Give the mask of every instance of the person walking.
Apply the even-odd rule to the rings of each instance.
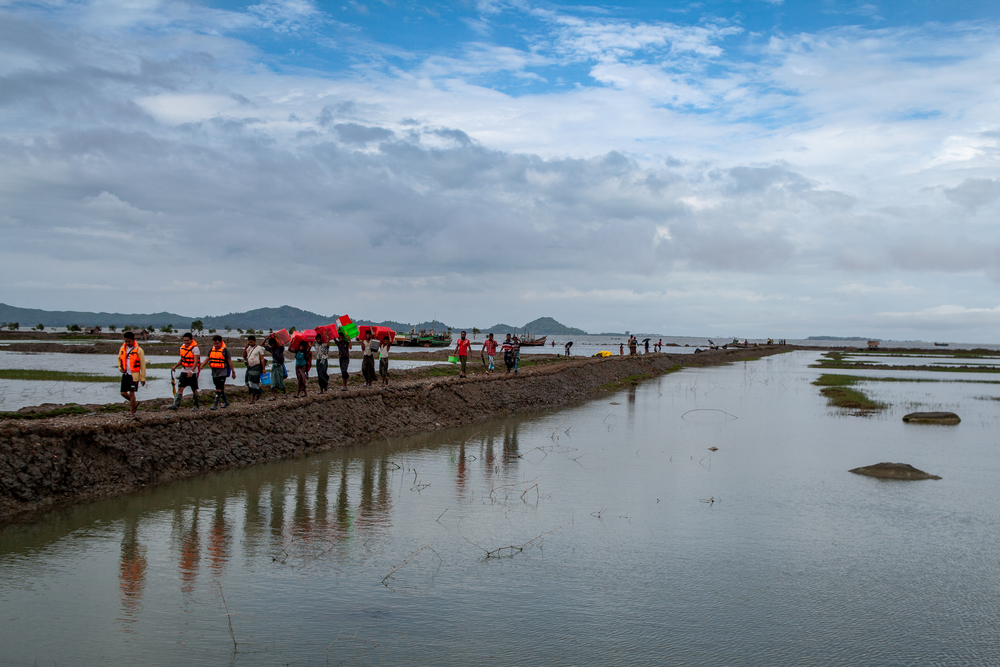
[[[179,409],[185,387],[190,387],[192,392],[194,405],[192,411],[199,411],[198,379],[201,369],[200,349],[190,332],[185,332],[182,336],[182,342],[179,361],[171,367],[171,372],[181,369],[177,391],[174,396],[174,403],[167,409],[175,411]]]
[[[256,336],[250,335],[247,340],[247,344],[244,350],[244,359],[246,366],[246,371],[245,382],[248,388],[250,399],[250,404],[254,404],[262,395],[261,376],[264,372],[267,365],[264,348],[256,343]]]
[[[270,336],[265,342],[265,348],[272,358],[271,375],[271,391],[272,395],[268,400],[275,400],[279,388],[284,396],[287,392],[283,381],[287,376],[284,354],[285,350],[284,345],[279,344],[277,340],[274,336]]]
[[[349,376],[348,372],[350,360],[350,352],[352,344],[344,331],[339,331],[338,336],[335,341],[338,349],[338,358],[343,384],[341,391],[347,391],[347,387]]]
[[[456,344],[456,353],[459,359],[461,369],[460,378],[464,378],[467,377],[467,362],[468,352],[471,347],[471,341],[466,338],[466,331],[461,331],[459,339]]]
[[[134,333],[130,330],[123,333],[124,341],[118,356],[118,367],[122,375],[120,386],[120,392],[122,397],[128,400],[130,408],[129,415],[134,416],[137,410],[138,404],[135,394],[140,384],[145,387],[146,381],[146,365],[144,353],[136,342]]]
[[[324,334],[316,338],[314,345],[314,358],[319,388],[321,394],[326,392],[329,386],[329,376],[328,372],[329,354],[329,341]]]
[[[514,366],[513,344],[511,338],[511,334],[508,333],[502,347],[507,375],[509,374]]]
[[[642,342],[644,342],[644,352],[645,354],[649,354],[650,350],[650,339],[646,339]]]
[[[488,368],[487,373],[491,375],[494,371],[494,364],[497,347],[497,341],[495,341],[493,333],[489,333],[487,339],[485,340],[481,351],[487,355],[488,359]]]
[[[307,397],[307,384],[308,374],[311,364],[311,357],[310,346],[306,341],[302,341],[295,350],[295,371],[298,384],[295,396],[296,398],[300,396]]]
[[[637,356],[637,340],[634,335],[628,340],[629,352],[629,356]]]
[[[570,350],[573,345],[572,341],[565,343],[565,356],[568,357],[570,356]]]
[[[364,378],[366,387],[370,386],[375,382],[376,378],[374,367],[374,359],[373,336],[371,328],[366,331],[364,339],[361,340],[362,352],[362,374]]]
[[[379,350],[379,374],[382,380],[382,384],[386,387],[389,383],[389,350],[391,343],[389,336],[383,336]]]
[[[221,408],[229,407],[228,399],[225,393],[225,382],[228,377],[236,378],[235,370],[232,365],[231,354],[223,341],[222,336],[217,334],[213,338],[213,345],[208,354],[208,365],[211,369],[215,392],[215,398],[210,410],[216,410],[219,406],[220,400],[222,403]]]
[[[517,375],[518,371],[520,358],[520,351],[521,345],[519,337],[515,334],[512,339],[511,343],[512,347],[513,360],[514,364],[513,372]]]

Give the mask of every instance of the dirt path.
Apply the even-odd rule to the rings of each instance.
[[[630,377],[659,375],[683,367],[711,365],[756,358],[788,350],[785,346],[707,352],[696,355],[661,354],[539,361],[516,375],[479,373],[463,380],[452,376],[428,376],[436,367],[401,373],[388,389],[353,387],[349,392],[333,391],[300,399],[288,398],[251,404],[238,399],[227,410],[190,412],[149,409],[133,420],[122,414],[71,415],[37,420],[0,420],[0,521],[58,504],[121,493],[214,470],[247,466],[371,441],[478,422],[514,413],[563,406],[589,397]],[[245,398],[245,389],[234,393]]]

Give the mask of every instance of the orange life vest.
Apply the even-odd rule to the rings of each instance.
[[[138,351],[139,349],[138,345],[133,346],[130,351],[124,343],[119,351],[119,367],[126,373],[141,373],[141,363]]]
[[[210,350],[208,358],[209,362],[209,366],[213,369],[222,369],[226,367],[225,353],[226,347],[223,342],[221,348],[217,349],[214,347]]]
[[[180,347],[180,362],[183,367],[191,368],[197,365],[198,360],[193,351],[197,346],[196,341],[192,340],[190,344],[185,344]]]

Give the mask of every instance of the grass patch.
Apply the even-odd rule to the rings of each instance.
[[[850,370],[848,369],[900,371],[921,371],[944,372],[977,373],[1000,373],[1000,366],[943,366],[921,365],[892,365],[874,364],[863,361],[855,361],[845,360],[842,352],[828,352],[817,363],[809,366],[813,368]]]
[[[869,398],[859,390],[850,388],[860,382],[868,380],[867,378],[838,374],[823,374],[812,384],[823,387],[819,392],[827,398],[828,405],[849,410],[874,411],[886,409],[887,405]]]
[[[19,369],[0,369],[0,379],[11,380],[54,381],[79,382],[120,382],[122,376],[118,375],[111,376],[88,373],[47,370]]]
[[[611,392],[638,385],[641,381],[655,377],[651,374],[640,374],[636,375],[630,375],[614,381],[609,382],[601,386],[599,390],[604,391]]]

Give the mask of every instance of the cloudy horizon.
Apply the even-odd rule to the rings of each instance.
[[[797,338],[820,334],[995,343],[1000,322],[1000,214],[999,9],[989,4],[764,1],[593,5],[521,1],[439,2],[160,2],[156,0],[0,1],[0,225],[3,235],[0,301],[29,309],[222,314],[287,304],[320,313],[343,312],[375,321],[527,322],[543,315],[586,330]]]

